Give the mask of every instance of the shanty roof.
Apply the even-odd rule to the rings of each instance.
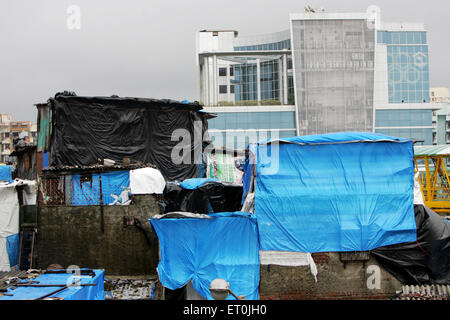
[[[429,145],[427,146],[414,146],[414,156],[426,156],[445,155],[450,155],[450,145]]]
[[[27,145],[25,146],[16,148],[17,150],[12,151],[9,156],[17,156],[22,154],[27,153],[36,149],[38,147],[35,145]]]

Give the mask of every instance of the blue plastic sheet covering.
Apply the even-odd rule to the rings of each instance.
[[[6,248],[11,268],[17,265],[18,265],[19,247],[20,238],[19,240],[19,234],[13,234],[15,235],[8,236],[6,239]]]
[[[74,280],[81,279],[80,285],[81,284],[95,283],[95,286],[76,286],[68,288],[51,296],[52,297],[57,297],[62,298],[65,300],[104,300],[104,270],[94,270],[95,275],[94,277],[84,276],[77,277],[71,274],[66,273],[58,274],[43,274],[32,280],[35,281],[39,281],[39,284],[66,284],[70,277]],[[0,300],[34,300],[58,289],[58,287],[18,287],[14,290],[8,289],[7,293],[14,295],[12,296],[6,296],[0,297]],[[25,279],[24,281],[29,281]]]
[[[102,192],[103,202],[104,204],[108,204],[113,203],[115,199],[110,194],[114,194],[119,197],[124,188],[130,187],[130,178],[129,171],[118,171],[116,172],[101,173]]]
[[[72,205],[100,205],[100,183],[98,174],[92,174],[90,177],[92,178],[88,181],[80,181],[81,176],[79,174],[75,175],[72,175]]]
[[[213,279],[220,278],[224,279],[230,283],[230,289],[237,295],[245,295],[247,300],[258,300],[259,270],[259,248],[256,219],[248,213],[236,212],[234,213],[217,213],[208,215],[214,219],[194,218],[177,218],[149,219],[159,237],[161,258],[158,268],[159,279],[164,286],[172,290],[178,289],[186,284],[192,279],[194,288],[202,297],[213,300],[208,289]],[[231,295],[227,299],[234,299]]]
[[[196,189],[200,187],[207,182],[218,181],[220,181],[218,179],[202,178],[190,178],[192,179],[187,179],[183,181],[180,185],[183,189],[187,189],[192,190]]]
[[[111,203],[115,200],[111,195],[112,194],[119,196],[123,189],[130,186],[130,180],[129,171],[115,171],[99,174],[92,174],[90,180],[81,182],[80,180],[81,176],[78,174],[72,176],[72,205],[99,205],[101,199],[100,195],[102,195],[103,204],[107,205]],[[101,178],[101,190],[100,187],[100,176]]]
[[[243,166],[244,171],[242,180],[243,184],[243,194],[242,198],[241,205],[243,205],[246,197],[250,188],[252,173],[253,175],[253,162],[249,159],[248,159]]]
[[[43,152],[43,167],[44,169],[49,167],[49,152],[45,152],[44,154]]]
[[[414,174],[412,141],[369,133],[340,133],[314,136],[297,137],[279,140],[279,146],[272,141],[267,141],[257,144],[257,158],[255,188],[255,212],[258,222],[262,250],[298,251],[305,252],[352,251],[362,251],[369,250],[382,246],[416,240],[416,229],[413,204],[413,182]]]
[[[3,181],[12,182],[11,175],[11,166],[9,165],[0,165],[0,181]]]

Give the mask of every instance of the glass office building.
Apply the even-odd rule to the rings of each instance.
[[[418,144],[432,145],[433,141],[432,126],[432,110],[438,108],[437,104],[430,103],[429,62],[429,53],[427,41],[427,33],[423,24],[391,24],[380,25],[377,31],[377,42],[380,58],[385,58],[385,66],[380,66],[387,69],[384,79],[387,83],[379,90],[384,97],[376,107],[376,132],[394,136],[412,139]],[[382,90],[387,87],[386,91]]]
[[[298,134],[316,134],[341,131],[373,131],[374,48],[375,34],[373,29],[368,28],[366,19],[315,19],[312,15],[310,20],[303,16],[291,18],[294,67],[295,71],[298,130]]]
[[[246,37],[238,36],[237,31],[199,31],[197,47],[199,72],[200,101],[206,106],[206,110],[218,114],[209,123],[210,130],[223,135],[228,131],[244,138],[251,129],[258,134],[275,130],[280,137],[343,131],[355,131],[376,132],[415,140],[419,144],[432,144],[432,111],[438,107],[430,103],[429,88],[429,52],[425,27],[422,23],[386,23],[367,13],[348,13],[307,12],[289,15],[290,29],[275,33]]]
[[[387,50],[389,81],[388,85],[389,95],[389,103],[425,103],[430,102],[429,91],[430,93],[428,59],[428,47],[426,37],[426,32],[412,32],[406,31],[400,32],[378,31],[378,43],[382,43],[387,45]]]

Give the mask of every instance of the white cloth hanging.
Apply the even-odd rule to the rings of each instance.
[[[317,281],[317,273],[318,275],[317,267],[310,253],[297,252],[279,251],[260,251],[260,265],[268,265],[270,264],[284,266],[310,266],[311,273],[314,277],[316,283]]]

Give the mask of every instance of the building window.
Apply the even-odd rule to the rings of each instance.
[[[19,135],[19,133],[17,132],[13,132],[13,137],[18,137]]]
[[[235,90],[234,85],[230,85],[230,93],[234,94],[235,92]]]
[[[219,93],[222,94],[226,94],[227,92],[227,86],[225,85],[220,85],[219,88]]]
[[[227,68],[219,68],[219,76],[226,76],[227,74]]]
[[[32,137],[36,137],[36,132],[33,132],[31,133]]]
[[[4,138],[9,138],[9,132],[5,132],[4,134]]]
[[[231,65],[230,70],[230,75],[231,77],[234,76],[234,69]]]

